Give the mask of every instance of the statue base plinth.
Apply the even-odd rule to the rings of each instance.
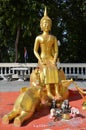
[[[70,113],[64,113],[63,115],[62,113],[62,118],[66,120],[68,120],[72,117],[70,117]]]
[[[9,119],[7,115],[5,115],[2,119],[3,124],[9,124]]]
[[[82,109],[85,110],[86,110],[86,105],[82,105]]]

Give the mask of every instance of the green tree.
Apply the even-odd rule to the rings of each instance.
[[[60,52],[61,53],[63,54],[60,54],[61,58],[61,61],[68,62],[86,62],[85,52],[86,48],[86,44],[85,46],[86,40],[85,34],[86,30],[86,20],[85,16],[86,18],[86,12],[85,14],[86,8],[85,4],[86,2],[83,0],[74,0],[76,1],[70,0],[64,0],[66,1],[62,3],[60,7],[60,11],[61,9],[62,11],[60,15],[60,18],[62,15],[62,23],[61,27],[62,29],[62,24],[64,29],[61,31],[63,31],[61,39],[62,44]]]
[[[17,0],[19,1],[13,0],[1,0],[0,3],[0,62],[24,62],[24,53],[23,51],[25,46],[27,48],[28,54],[29,57],[27,62],[37,62],[37,61],[33,53],[33,49],[35,37],[40,34],[40,28],[39,23],[40,25],[40,19],[42,18],[44,10],[44,6],[46,5],[48,9],[48,14],[49,16],[52,20],[53,24],[51,33],[57,36],[61,43],[61,45],[59,48],[59,53],[60,61],[63,62],[86,62],[85,52],[86,48],[85,42],[86,40],[85,36],[86,18],[85,20],[86,15],[85,10],[86,12],[86,5],[85,7],[86,2],[83,0],[51,0],[24,0]]]

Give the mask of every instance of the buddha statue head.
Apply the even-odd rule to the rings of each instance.
[[[44,15],[41,19],[40,21],[40,25],[42,32],[44,29],[43,23],[44,25],[44,23],[48,23],[48,31],[52,30],[51,29],[52,24],[52,20],[47,16],[47,8],[45,7]]]

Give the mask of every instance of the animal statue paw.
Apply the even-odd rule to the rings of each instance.
[[[2,123],[6,124],[10,124],[8,123],[10,122],[8,116],[6,114],[2,119]]]
[[[54,97],[54,99],[59,101],[64,99],[63,98],[59,93],[58,95]]]
[[[21,125],[21,120],[17,117],[16,119],[15,117],[14,124],[15,126],[20,127]]]

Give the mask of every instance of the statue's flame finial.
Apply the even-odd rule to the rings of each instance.
[[[47,7],[45,6],[44,16],[47,16]]]

